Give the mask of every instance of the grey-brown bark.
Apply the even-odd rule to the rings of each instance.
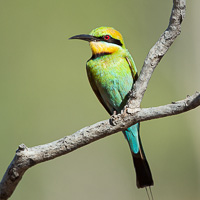
[[[88,144],[97,140],[125,129],[131,125],[143,121],[179,114],[195,108],[200,105],[200,93],[196,92],[194,95],[190,96],[183,100],[162,106],[150,108],[140,108],[141,101],[146,90],[150,79],[155,68],[159,62],[181,31],[181,24],[185,14],[185,8],[186,0],[173,0],[173,7],[168,28],[166,30],[161,36],[157,42],[152,48],[146,58],[142,69],[140,75],[131,92],[126,108],[122,114],[112,116],[111,119],[102,121],[82,129],[73,134],[53,142],[46,144],[29,148],[23,144],[19,146],[14,158],[10,164],[1,181],[0,186],[0,200],[6,200],[11,196],[26,170],[35,165],[68,153]]]

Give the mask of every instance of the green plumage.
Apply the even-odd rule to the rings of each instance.
[[[85,40],[90,42],[90,46],[93,54],[91,58],[87,62],[86,67],[89,81],[94,92],[101,103],[111,116],[114,112],[120,113],[127,101],[129,91],[132,89],[133,85],[137,79],[137,70],[135,66],[134,62],[130,54],[126,48],[124,44],[123,39],[120,33],[114,29],[109,27],[102,27],[95,29],[88,35],[78,35],[71,38],[72,39],[80,39]],[[145,156],[142,146],[139,134],[139,124],[135,124],[127,129],[128,130],[123,131],[124,135],[128,142],[131,151],[136,172],[137,182],[138,188],[141,188],[153,185],[153,181],[150,169]]]
[[[99,57],[95,59],[90,59],[87,63],[87,72],[89,80],[93,89],[95,93],[99,93],[97,95],[99,99],[104,106],[108,111],[111,115],[114,111],[120,112],[121,110],[124,106],[126,102],[128,92],[131,90],[133,83],[133,79],[131,70],[128,64],[125,55],[123,58],[120,54],[116,53],[113,53],[115,54],[106,55]]]

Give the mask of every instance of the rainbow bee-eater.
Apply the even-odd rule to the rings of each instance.
[[[114,113],[120,113],[124,107],[127,101],[129,91],[131,90],[138,76],[136,67],[132,57],[126,48],[121,34],[116,30],[110,27],[100,27],[91,31],[91,33],[87,35],[85,34],[77,35],[70,38],[71,39],[79,39],[84,40],[89,42],[92,52],[92,56],[87,62],[86,66],[88,78],[92,88],[97,97],[101,103],[110,115]],[[123,131],[124,136],[128,142],[132,155],[135,169],[136,173],[136,183],[138,188],[141,188],[153,185],[153,181],[150,169],[144,153],[139,133],[140,129],[139,122]]]

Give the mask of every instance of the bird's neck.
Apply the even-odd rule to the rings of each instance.
[[[92,51],[93,56],[99,55],[112,54],[120,50],[121,47],[117,45],[107,43],[103,42],[90,42],[90,46]]]

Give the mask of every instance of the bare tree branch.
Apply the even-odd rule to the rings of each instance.
[[[158,118],[179,114],[188,111],[197,107],[200,105],[200,93],[197,93],[183,100],[166,105],[157,107],[149,108],[144,108],[139,110],[133,114],[121,114],[114,116],[115,120],[115,125],[113,125],[112,120],[105,120],[84,128],[71,135],[65,137],[56,141],[46,144],[29,148],[27,148],[23,143],[19,147],[14,158],[8,168],[0,184],[0,199],[3,200],[8,198],[12,193],[21,179],[26,170],[35,165],[45,161],[50,160],[68,153],[102,138],[123,130],[132,125],[141,121],[145,121],[153,119]]]
[[[68,153],[97,140],[120,131],[124,130],[130,126],[139,122],[179,114],[188,111],[197,107],[200,105],[200,93],[197,93],[183,100],[166,105],[157,107],[140,109],[140,105],[150,79],[155,68],[158,64],[169,48],[181,31],[181,24],[185,14],[185,10],[186,0],[173,0],[173,7],[168,28],[164,32],[156,43],[152,48],[146,58],[139,77],[131,93],[126,107],[127,113],[112,116],[111,119],[102,121],[82,129],[73,134],[53,142],[46,144],[29,148],[23,144],[19,146],[14,158],[10,164],[0,183],[0,200],[6,200],[11,196],[21,179],[26,170],[35,165],[55,158]]]
[[[154,70],[162,58],[166,53],[176,38],[181,32],[181,24],[185,16],[186,0],[173,0],[173,6],[169,23],[168,27],[164,32],[156,43],[150,50],[144,62],[140,75],[138,79],[134,85],[134,88],[131,93],[128,102],[128,108],[131,108],[140,107],[141,102],[145,92],[147,88],[148,83],[151,77]]]

